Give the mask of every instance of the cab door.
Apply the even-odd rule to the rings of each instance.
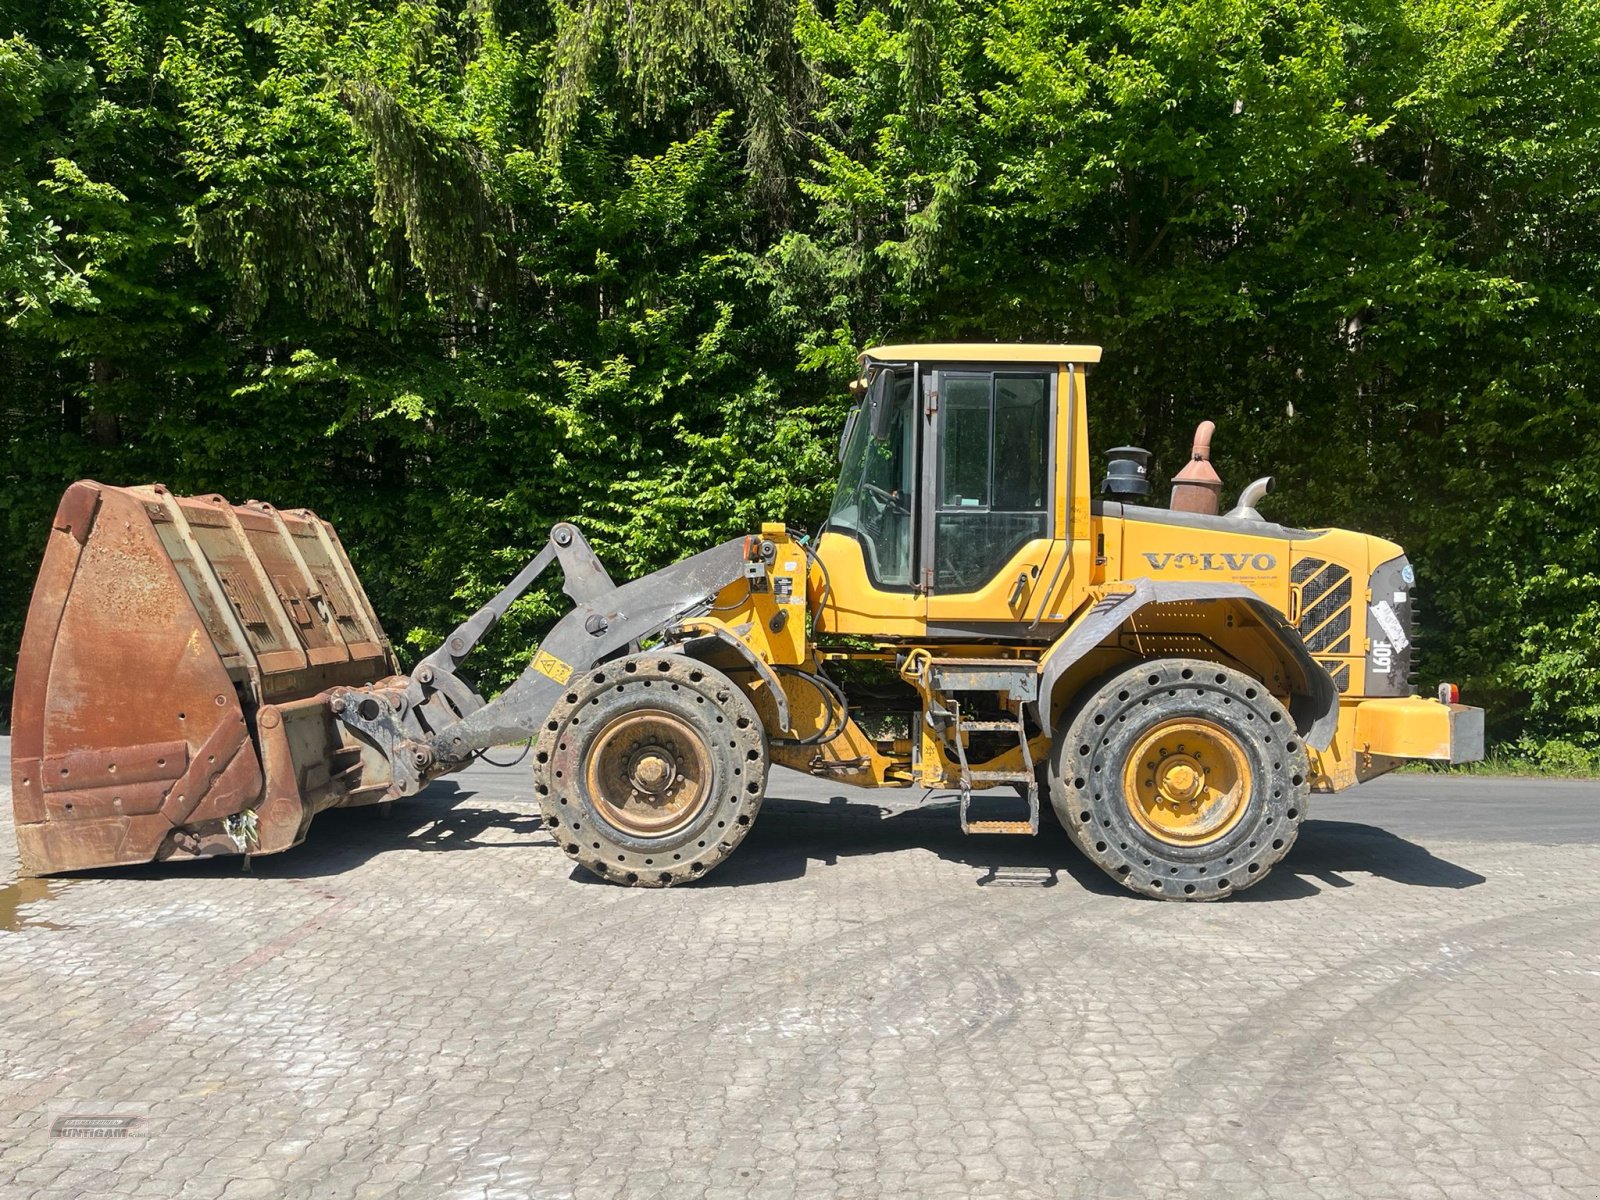
[[[1057,370],[1046,365],[1020,364],[1014,367],[955,367],[934,371],[929,381],[931,434],[925,459],[925,500],[928,519],[923,522],[921,556],[930,635],[958,637],[968,633],[992,636],[1001,631],[1021,633],[1031,616],[1031,603],[1049,583],[1041,578],[1052,544],[1057,467],[1054,456]]]

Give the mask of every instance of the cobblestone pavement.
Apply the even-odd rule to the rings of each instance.
[[[1198,907],[1151,902],[1111,889],[1054,829],[1036,839],[962,838],[949,805],[830,788],[784,774],[745,846],[702,884],[663,892],[622,890],[579,880],[537,825],[522,775],[475,771],[393,811],[327,814],[304,849],[270,859],[123,871],[0,895],[0,1197],[792,1197],[1587,1197],[1600,1196],[1600,788],[1465,781],[1476,824],[1454,839],[1450,798],[1392,801],[1398,824],[1441,832],[1399,836],[1378,826],[1383,802],[1322,799],[1288,864],[1236,900]],[[135,1116],[125,1139],[49,1138],[58,1116]],[[15,878],[8,794],[0,799],[0,877]]]

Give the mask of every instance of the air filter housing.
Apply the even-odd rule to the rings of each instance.
[[[1107,473],[1101,485],[1103,495],[1119,499],[1150,496],[1151,490],[1149,479],[1150,452],[1142,448],[1131,446],[1121,446],[1107,450]]]

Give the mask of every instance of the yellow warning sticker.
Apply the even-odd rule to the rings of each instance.
[[[541,651],[534,660],[533,668],[560,684],[565,685],[571,677],[573,669],[570,665],[546,652]]]

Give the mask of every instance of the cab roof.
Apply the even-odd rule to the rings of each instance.
[[[1039,363],[1099,363],[1103,349],[1096,345],[1036,343],[925,343],[875,346],[862,352],[860,359],[884,362],[920,361],[925,362]]]

